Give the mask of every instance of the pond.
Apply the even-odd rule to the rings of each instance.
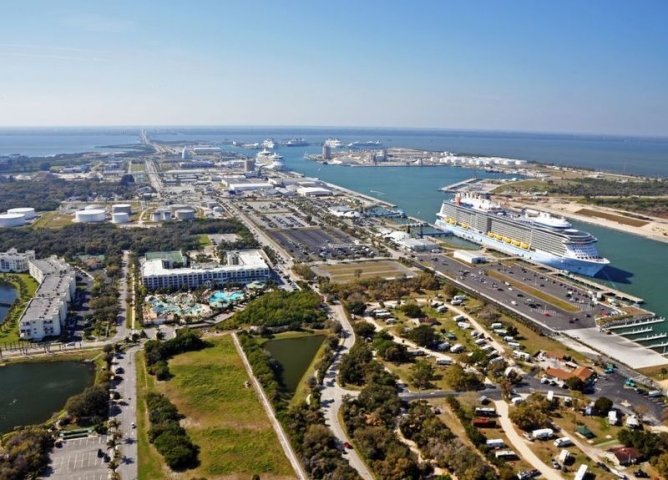
[[[17,297],[17,292],[11,284],[0,281],[0,325],[5,322],[7,314],[9,310],[11,305]]]
[[[282,367],[281,381],[288,391],[292,394],[295,392],[301,380],[326,337],[323,335],[311,335],[299,337],[279,339],[266,342],[263,346]]]
[[[0,433],[6,432],[18,425],[38,424],[47,420],[55,413],[62,409],[68,398],[81,392],[87,387],[92,385],[95,377],[95,368],[93,364],[75,361],[54,361],[52,362],[18,363],[0,367],[0,426]]]

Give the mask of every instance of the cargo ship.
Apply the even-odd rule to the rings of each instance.
[[[503,207],[486,196],[468,193],[459,193],[453,199],[444,201],[437,215],[436,227],[459,237],[511,255],[534,261],[555,268],[583,275],[593,277],[610,262],[599,254],[596,247],[597,239],[589,233],[575,229],[570,223],[563,218],[553,216],[548,213],[532,209],[515,210]]]

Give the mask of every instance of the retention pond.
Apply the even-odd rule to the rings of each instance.
[[[54,414],[63,408],[68,398],[81,392],[87,387],[93,384],[95,373],[94,364],[75,361],[54,361],[52,362],[18,363],[0,367],[0,434],[12,430],[15,426],[43,423]]]

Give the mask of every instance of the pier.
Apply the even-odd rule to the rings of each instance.
[[[438,190],[448,193],[454,193],[464,186],[473,183],[479,182],[483,179],[476,178],[470,178],[441,188]]]
[[[652,327],[643,327],[645,328],[640,328],[627,332],[621,332],[618,334],[623,335],[633,335],[647,333],[654,331]]]
[[[653,318],[645,319],[631,320],[631,321],[618,324],[616,325],[604,326],[600,327],[605,330],[610,330],[621,329],[630,327],[635,326],[640,326],[661,323],[665,322],[665,318],[661,317],[662,318],[652,317]]]
[[[656,334],[650,335],[643,337],[633,339],[633,341],[638,342],[654,340],[665,338],[668,336],[668,334],[666,333],[658,333]]]

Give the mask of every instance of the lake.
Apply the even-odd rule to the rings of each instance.
[[[81,392],[87,387],[92,385],[95,377],[95,368],[93,364],[76,361],[55,361],[51,362],[18,363],[0,367],[0,433],[6,432],[18,425],[27,425],[45,422],[55,413],[63,408],[68,398]]]
[[[282,367],[281,381],[288,391],[293,395],[301,380],[326,337],[323,335],[310,335],[300,337],[279,339],[266,342],[263,346]]]
[[[11,284],[0,281],[0,325],[4,323],[6,319],[7,314],[10,308],[9,304],[13,303],[17,297],[17,293],[15,289]]]

